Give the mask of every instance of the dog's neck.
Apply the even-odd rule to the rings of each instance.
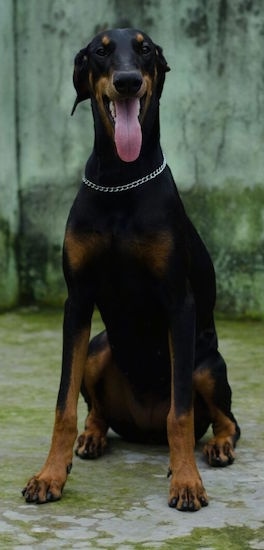
[[[123,185],[148,175],[158,168],[163,163],[163,155],[160,144],[159,137],[159,113],[156,107],[154,114],[149,112],[144,120],[142,128],[142,145],[139,157],[134,162],[125,162],[120,159],[117,154],[114,142],[106,131],[96,107],[97,106],[93,106],[93,111],[95,123],[95,132],[94,149],[87,163],[85,173],[86,178],[98,185],[107,186]]]

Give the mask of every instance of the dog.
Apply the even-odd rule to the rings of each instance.
[[[68,291],[64,314],[62,371],[51,447],[43,469],[28,482],[23,492],[26,502],[42,503],[59,500],[68,475],[71,469],[74,443],[77,436],[77,402],[80,391],[89,406],[84,431],[77,440],[76,455],[82,458],[96,458],[103,453],[107,444],[107,433],[109,426],[126,440],[144,442],[168,442],[170,455],[169,472],[170,479],[169,506],[182,511],[195,511],[208,504],[208,498],[197,468],[194,453],[194,446],[212,423],[213,435],[203,449],[210,466],[227,466],[234,461],[234,447],[240,435],[240,429],[231,411],[231,391],[227,378],[225,361],[219,353],[213,314],[215,302],[215,275],[213,265],[205,246],[186,213],[160,145],[159,104],[166,73],[170,70],[161,49],[142,31],[128,28],[103,31],[76,55],[73,80],[77,95],[72,114],[79,102],[90,99],[93,113],[95,134],[93,151],[87,162],[82,184],[69,214],[64,241],[63,265]],[[96,306],[99,310],[106,329],[89,343],[92,316]]]

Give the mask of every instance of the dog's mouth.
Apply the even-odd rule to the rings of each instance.
[[[115,145],[119,157],[126,162],[131,162],[136,160],[140,153],[142,141],[142,134],[140,121],[141,117],[142,108],[144,104],[144,98],[133,97],[111,100],[105,96],[104,104],[113,128]]]

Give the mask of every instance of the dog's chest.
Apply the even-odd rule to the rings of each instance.
[[[141,268],[155,276],[162,278],[165,274],[168,267],[168,263],[172,252],[172,237],[168,231],[147,233],[141,236],[132,234],[124,235],[102,234],[94,232],[80,236],[75,235],[68,230],[65,240],[65,246],[70,267],[75,273],[85,269],[94,270],[108,269],[109,273],[115,273],[119,270],[133,272]]]

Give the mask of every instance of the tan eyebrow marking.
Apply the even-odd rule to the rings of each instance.
[[[137,33],[136,38],[136,40],[140,43],[144,41],[144,37],[143,36],[141,33]]]
[[[102,43],[104,46],[108,46],[110,42],[110,39],[108,35],[104,35],[102,38]]]

